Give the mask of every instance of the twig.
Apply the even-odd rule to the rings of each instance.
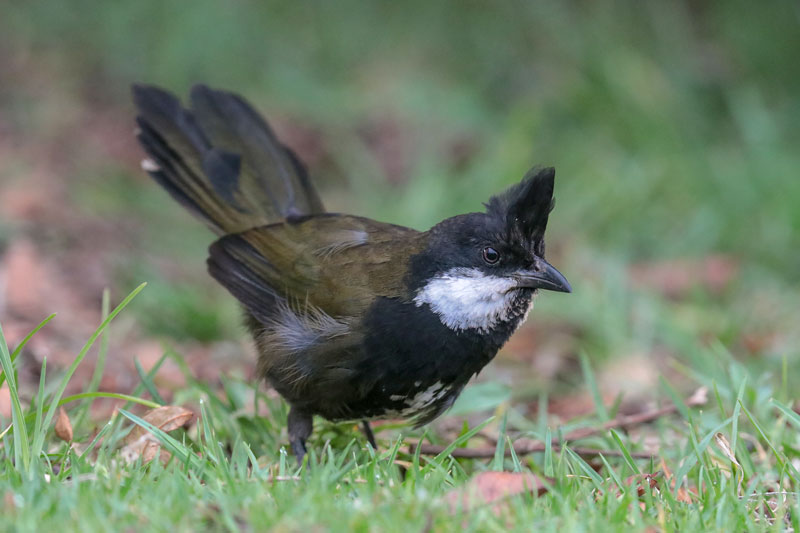
[[[494,457],[496,451],[494,447],[483,447],[479,448],[456,448],[451,453],[452,457],[477,459]],[[523,455],[545,451],[545,446],[542,442],[527,440],[519,440],[514,443],[514,452],[518,455]],[[569,447],[572,451],[582,456],[593,457],[601,454],[610,457],[619,457],[624,455],[618,450],[607,450],[578,447]],[[415,453],[416,446],[420,446],[420,453],[424,455],[439,455],[446,447],[428,444],[410,443],[409,448],[409,453]],[[651,458],[652,454],[641,452],[630,452],[632,457],[647,459]],[[551,449],[555,452],[560,451],[562,445],[553,444]],[[511,456],[511,450],[506,447],[505,456]]]
[[[678,407],[674,404],[634,415],[617,417],[598,427],[592,428],[580,428],[569,433],[561,440],[553,439],[551,447],[555,451],[561,450],[561,442],[569,442],[586,438],[603,433],[611,429],[626,428],[646,423],[678,411]],[[469,458],[490,458],[495,456],[496,447],[483,447],[481,448],[456,448],[452,453],[452,457]],[[528,439],[518,439],[514,444],[514,452],[518,455],[522,455],[545,451],[545,442]],[[421,453],[427,455],[439,455],[446,447],[436,445],[412,443],[409,446],[409,453],[414,453],[418,445]],[[707,388],[701,387],[690,396],[686,403],[689,408],[707,404]],[[617,450],[601,450],[586,448],[570,448],[577,454],[587,456],[595,456],[601,454],[608,456],[622,456],[621,452]],[[631,456],[637,458],[651,458],[652,454],[640,452],[632,452]],[[511,450],[507,448],[504,452],[507,456],[511,454]]]
[[[630,427],[647,423],[678,411],[678,407],[673,404],[668,406],[663,407],[628,416],[621,416],[607,422],[599,427],[593,428],[581,428],[568,433],[564,438],[565,441],[571,441],[583,439],[592,436],[603,433],[611,429],[624,428]],[[687,407],[696,407],[707,403],[707,387],[701,387],[694,392],[686,402]]]

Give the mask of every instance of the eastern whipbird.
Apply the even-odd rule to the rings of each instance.
[[[571,292],[569,282],[545,260],[544,233],[553,204],[554,168],[531,169],[521,181],[485,203],[485,211],[449,217],[425,232],[352,215],[327,213],[296,153],[281,143],[263,118],[240,96],[198,85],[192,89],[189,108],[184,108],[175,96],[158,88],[138,84],[132,88],[138,123],[137,137],[148,156],[141,165],[172,197],[205,223],[220,237],[209,247],[208,272],[243,305],[258,352],[258,372],[289,402],[288,433],[295,456],[302,462],[315,414],[334,421],[361,420],[372,447],[376,447],[368,421],[385,418],[410,419],[420,427],[448,410],[471,377],[482,370],[529,314],[537,289]]]

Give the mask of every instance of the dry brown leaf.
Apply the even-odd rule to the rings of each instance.
[[[171,455],[162,449],[159,442],[154,435],[137,424],[125,439],[125,444],[120,453],[127,462],[135,462],[140,456],[144,462],[148,462],[158,457],[165,463]],[[157,428],[167,432],[180,428],[191,420],[194,415],[190,410],[180,406],[162,406],[149,411],[141,418]]]
[[[723,453],[736,467],[741,468],[741,466],[738,462],[732,449],[730,444],[724,434],[718,432],[715,435],[715,441],[717,445]]]
[[[552,484],[553,480],[540,478],[532,473],[504,472],[482,472],[473,477],[467,484],[450,492],[445,498],[453,511],[459,509],[467,511],[476,506],[485,504],[496,503],[516,495],[524,493],[535,493],[540,496],[548,491],[547,485]]]
[[[73,431],[70,420],[64,408],[60,406],[55,423],[55,433],[57,437],[64,441],[69,442],[73,441]]]
[[[194,415],[191,411],[181,406],[163,406],[149,410],[141,418],[162,431],[169,432],[181,427],[192,419]],[[125,440],[126,444],[134,442],[149,432],[140,426],[136,425],[133,430],[129,433]]]
[[[145,441],[142,456],[143,462],[151,462],[158,454],[164,463],[169,459],[170,455],[168,451],[161,451],[159,442],[153,439],[152,435],[147,435]]]
[[[167,451],[161,449],[159,441],[152,434],[148,433],[141,436],[139,439],[124,446],[120,451],[122,457],[127,463],[132,463],[141,457],[143,462],[148,462],[158,456],[165,464],[172,455]]]

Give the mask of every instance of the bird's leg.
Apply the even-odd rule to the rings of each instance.
[[[364,434],[367,439],[368,443],[372,446],[373,450],[377,451],[378,449],[373,432],[372,431],[369,422],[366,420],[362,420],[362,429]]]
[[[287,421],[289,438],[291,447],[298,461],[298,465],[302,465],[303,459],[306,453],[306,442],[313,430],[313,419],[311,415],[294,407],[291,407]]]

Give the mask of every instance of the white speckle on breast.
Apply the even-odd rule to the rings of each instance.
[[[424,390],[419,392],[413,397],[405,400],[406,405],[411,409],[416,410],[422,410],[442,397],[448,390],[441,381],[437,381],[436,383]]]
[[[411,417],[418,415],[430,408],[450,392],[450,386],[445,386],[442,382],[438,381],[424,390],[417,392],[414,396],[392,395],[388,398],[393,401],[403,401],[405,406],[398,410],[390,410],[386,411],[385,416],[396,416],[404,418]]]
[[[454,268],[432,279],[419,290],[414,300],[417,306],[428,304],[433,312],[438,315],[442,323],[453,330],[476,329],[485,332],[500,322],[509,318],[509,312],[517,295],[513,289],[518,285],[514,279],[486,274],[476,268]]]

